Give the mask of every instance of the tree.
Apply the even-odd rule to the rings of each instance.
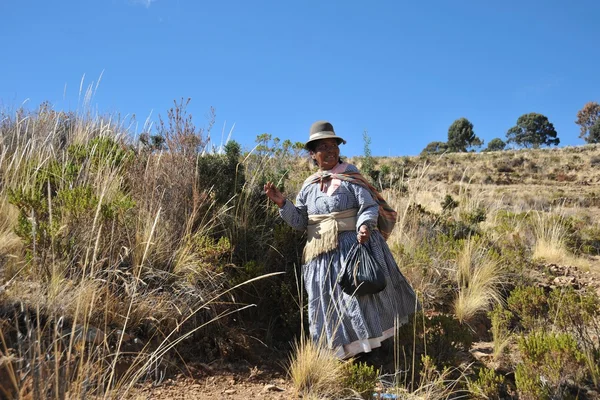
[[[597,141],[595,142],[589,140],[590,130],[599,119],[600,121],[600,104],[593,102],[587,102],[584,106],[577,114],[577,119],[575,123],[580,126],[581,131],[579,137],[584,139],[587,143],[598,143]]]
[[[372,184],[376,181],[375,161],[372,156],[370,146],[371,142],[371,138],[365,129],[363,132],[364,156],[363,161],[361,166],[361,170],[363,174],[370,178]]]
[[[560,142],[553,124],[549,122],[548,118],[542,114],[534,113],[529,113],[519,117],[517,121],[517,125],[508,130],[506,135],[508,143],[514,143],[519,146],[538,148],[545,145],[549,146],[554,145],[558,145]]]
[[[589,129],[589,134],[586,138],[587,143],[600,143],[600,117]]]
[[[475,134],[473,130],[473,125],[467,118],[460,118],[453,122],[448,131],[448,141],[447,143],[449,152],[467,152],[467,149],[471,147],[479,147],[484,143]]]
[[[423,149],[421,153],[422,155],[433,154],[441,154],[447,151],[448,151],[448,145],[444,142],[436,141],[432,141],[434,142],[431,142]]]
[[[505,149],[506,145],[504,141],[499,138],[494,138],[489,142],[487,147],[484,151],[488,152],[491,151],[501,151]]]

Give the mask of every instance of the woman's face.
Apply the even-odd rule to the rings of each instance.
[[[329,170],[335,167],[339,160],[339,155],[340,153],[338,143],[336,139],[321,139],[315,143],[314,149],[311,153],[311,157],[316,161],[321,170]]]

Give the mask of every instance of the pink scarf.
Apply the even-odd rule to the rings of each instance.
[[[335,178],[331,179],[323,180],[321,183],[321,191],[326,192],[328,196],[331,196],[340,185],[342,180]],[[333,168],[323,172],[331,174],[339,174],[344,172],[349,165],[345,162],[339,163]]]

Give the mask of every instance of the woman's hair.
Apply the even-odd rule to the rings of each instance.
[[[314,140],[314,141],[307,143],[306,146],[307,150],[314,152],[315,152],[317,143],[320,141],[318,140]],[[342,140],[340,139],[336,139],[338,146],[342,143]]]

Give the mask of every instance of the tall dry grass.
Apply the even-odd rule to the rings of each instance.
[[[453,306],[455,315],[460,322],[467,322],[480,312],[485,311],[495,303],[503,303],[503,298],[501,293],[502,285],[507,283],[507,278],[505,270],[497,255],[487,248],[485,242],[471,239],[466,240],[463,247],[457,256],[455,274],[457,293]]]
[[[532,215],[532,223],[535,236],[535,244],[533,250],[533,258],[543,260],[552,263],[562,263],[570,256],[567,248],[567,238],[568,232],[565,226],[564,221],[562,216],[557,214],[552,213],[534,212]]]
[[[207,131],[193,129],[190,120],[179,111],[168,115],[173,125],[164,125],[168,148],[162,150],[135,148],[128,131],[110,118],[59,112],[45,104],[35,111],[19,110],[13,115],[3,114],[0,138],[0,200],[0,271],[4,272],[0,287],[0,319],[3,333],[1,351],[3,372],[10,373],[9,398],[15,394],[57,398],[91,396],[114,397],[145,376],[161,380],[179,346],[202,329],[247,306],[228,302],[223,297],[244,283],[227,290],[220,257],[232,249],[208,240],[231,206],[217,204],[208,188],[198,187],[196,166]],[[248,284],[260,279],[255,276]]]
[[[301,336],[300,340],[296,342],[293,348],[288,371],[293,386],[298,396],[305,397],[310,396],[321,399],[338,398],[342,392],[343,372],[343,364],[335,355],[333,351],[321,343],[317,343],[305,336]]]

